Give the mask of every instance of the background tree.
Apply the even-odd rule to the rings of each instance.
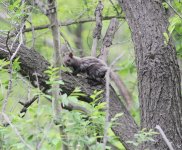
[[[141,128],[155,128],[156,125],[160,125],[164,130],[167,136],[173,144],[174,149],[181,149],[182,141],[182,123],[180,118],[182,118],[182,107],[181,90],[180,85],[181,81],[179,68],[176,56],[176,50],[172,42],[168,29],[169,25],[168,20],[168,14],[163,5],[162,1],[154,2],[156,1],[142,1],[143,3],[136,2],[130,1],[119,1],[121,6],[125,12],[132,34],[132,38],[134,43],[136,58],[138,76],[139,96],[141,112]],[[156,142],[152,143],[148,143],[144,144],[144,148],[157,149],[167,149],[167,146],[160,136],[155,137]]]

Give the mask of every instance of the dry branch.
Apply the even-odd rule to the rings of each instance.
[[[101,49],[100,59],[104,60],[106,63],[108,52],[108,48],[112,45],[112,41],[115,33],[117,30],[119,25],[119,21],[115,18],[111,19],[109,26],[103,40],[103,45]]]
[[[91,18],[89,18],[77,20],[71,20],[63,22],[60,23],[59,26],[67,26],[76,24],[80,24],[90,22],[95,22],[95,18],[93,17]],[[46,24],[48,25],[36,26],[35,25],[34,30],[40,30],[49,28],[52,26],[50,24]],[[124,17],[120,16],[107,16],[103,17],[103,20],[109,20],[113,18],[124,19]],[[32,30],[32,28],[28,28],[23,31],[24,32],[31,32]]]
[[[96,22],[96,26],[93,32],[93,41],[91,53],[91,56],[96,57],[96,52],[98,40],[100,39],[102,27],[102,15],[103,7],[104,7],[101,1],[100,0],[96,8],[95,13]]]
[[[103,44],[101,49],[101,53],[99,57],[106,62],[107,61],[108,49],[112,44],[112,42],[114,35],[118,28],[119,24],[118,20],[115,18],[113,18],[110,22],[110,24],[105,35],[103,40]],[[131,108],[132,101],[132,97],[130,93],[126,87],[124,83],[120,77],[116,73],[112,72],[111,73],[111,77],[113,80],[118,89],[120,94],[124,99],[126,103],[128,110],[132,109]]]

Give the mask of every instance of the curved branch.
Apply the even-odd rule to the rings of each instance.
[[[110,87],[110,96],[109,119],[113,118],[116,114],[123,112],[123,116],[119,117],[116,123],[112,128],[115,134],[119,137],[121,142],[123,143],[127,150],[131,150],[136,149],[132,144],[127,143],[127,141],[129,141],[133,140],[135,132],[136,134],[138,130],[138,128],[134,120],[118,97],[116,93],[112,87]],[[48,78],[47,75],[43,73],[48,67],[51,64],[43,58],[39,53],[32,49],[29,49],[22,45],[21,45],[20,49],[18,52],[16,57],[19,57],[20,63],[21,61],[20,67],[21,65],[20,73],[24,76],[31,82],[33,86],[37,85],[35,76],[33,75],[35,71],[39,76],[39,85],[40,89],[44,92],[47,92],[45,91],[51,87],[45,83]],[[72,76],[68,74],[63,72],[62,75],[63,80],[65,84],[60,86],[64,94],[65,93],[70,94],[75,88],[76,87],[81,87],[81,89],[86,95],[85,97],[81,97],[81,100],[83,100],[87,102],[91,102],[91,100],[90,96],[93,92],[95,89],[100,90],[105,89],[104,85],[99,85],[95,86],[89,85],[87,80],[85,77],[79,76]],[[5,42],[6,42],[6,38],[1,36],[0,35],[0,55],[0,59],[7,59],[9,54],[8,52],[4,51],[1,50],[2,49],[3,49],[7,50]],[[12,51],[16,50],[18,43],[13,47]],[[101,101],[105,101],[105,97],[104,96],[101,100]]]

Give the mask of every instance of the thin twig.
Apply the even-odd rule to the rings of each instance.
[[[72,49],[70,44],[62,32],[60,30],[60,34],[63,39],[64,40],[66,44],[69,49],[69,50],[73,51],[73,49]]]
[[[0,51],[1,50],[8,53],[10,52],[8,51],[7,50],[0,47]]]
[[[178,13],[176,9],[171,5],[171,3],[166,0],[165,1],[172,9],[182,20],[182,15]]]
[[[46,131],[46,134],[44,131],[43,136],[43,137],[37,145],[37,148],[35,149],[40,150],[44,141],[48,135],[49,130],[51,129],[53,124],[53,120],[52,120],[49,125]]]
[[[20,42],[14,53],[12,55],[10,59],[10,61],[14,61],[13,60],[17,54],[20,49],[20,47],[23,43],[23,36],[22,31],[24,26],[24,24],[20,30]]]
[[[91,22],[95,22],[95,18],[93,17],[91,18],[89,18],[77,20],[75,20],[77,21],[73,20],[62,22],[58,25],[60,26],[67,26],[77,24],[86,23]],[[48,25],[36,26],[35,25],[34,30],[40,30],[48,28],[50,28],[51,25],[50,24],[46,24]],[[104,16],[102,20],[109,20],[113,18],[123,19],[126,17],[118,16]],[[28,32],[32,31],[32,28],[27,28],[22,31],[24,32]]]
[[[28,107],[30,107],[33,103],[34,102],[38,99],[38,95],[35,96],[30,100],[26,102],[23,102],[19,101],[19,102],[23,107],[20,112],[21,113],[25,113],[20,117],[24,117],[27,111]]]
[[[118,30],[119,22],[116,18],[112,18],[114,19],[111,19],[109,26],[103,40],[103,44],[101,49],[100,52],[100,59],[101,59],[106,62],[108,53],[108,49],[112,44],[112,42],[115,32]]]
[[[106,150],[106,145],[108,140],[108,136],[109,122],[109,106],[110,100],[109,102],[110,96],[110,90],[109,86],[110,82],[110,68],[108,68],[107,72],[105,78],[106,76],[106,109],[105,113],[106,111],[105,126],[104,130],[103,145],[103,150]]]
[[[28,149],[33,150],[33,148],[27,143],[26,142],[23,138],[18,130],[11,122],[9,118],[5,113],[2,112],[0,113],[4,119],[11,127],[19,138],[24,145],[25,143],[25,145]]]
[[[13,71],[13,60],[19,50],[21,45],[22,45],[23,41],[22,32],[22,28],[20,29],[20,33],[21,37],[20,35],[21,39],[20,37],[20,42],[14,53],[10,56],[10,60],[9,71],[9,77],[8,88],[7,93],[3,101],[2,112],[5,112],[6,110],[6,108],[8,101],[9,96],[11,92],[12,86],[12,81],[13,75],[12,77]],[[23,25],[24,27],[24,24]],[[9,49],[9,46],[8,47]],[[9,50],[10,52],[10,49]]]
[[[121,59],[122,56],[123,58],[124,52],[119,55],[119,56],[114,59],[110,65],[111,69],[113,67],[115,63]]]
[[[156,128],[159,132],[167,145],[170,150],[174,150],[174,148],[173,148],[171,143],[167,138],[164,132],[160,126],[158,125],[156,125]]]
[[[113,71],[114,69],[110,72],[111,79],[113,80],[115,84],[118,89],[119,93],[123,98],[125,101],[127,105],[128,110],[130,110],[132,106],[132,98],[131,94],[128,90],[121,78],[120,78],[118,74]],[[123,53],[121,54],[111,63],[110,68],[113,68],[114,64],[123,56]]]
[[[10,31],[8,31],[6,41],[6,47],[9,53],[10,57],[12,56],[12,53],[9,47],[8,42],[10,38],[9,34],[10,36]]]
[[[118,10],[114,4],[112,0],[109,0],[117,14],[119,17],[120,14]]]

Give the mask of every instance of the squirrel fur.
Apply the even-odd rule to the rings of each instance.
[[[64,56],[64,65],[72,69],[73,73],[73,75],[76,75],[80,73],[86,73],[90,79],[97,80],[95,81],[100,81],[104,78],[108,68],[106,63],[100,59],[93,57],[84,57],[82,58],[74,56],[72,55],[74,54],[70,53],[69,54]]]
[[[68,53],[70,54],[65,55],[63,59],[64,59],[64,65],[72,69],[73,73],[73,75],[76,75],[82,73],[86,73],[90,79],[92,79],[96,81],[103,81],[103,80],[105,77],[107,70],[109,69],[107,65],[103,60],[94,57],[88,56],[90,57],[84,57],[82,58],[75,56],[74,57],[72,53]],[[125,90],[126,88],[123,82],[120,78],[114,71],[110,70],[110,74],[111,80],[113,80],[119,91],[120,95],[124,96],[125,94],[125,99],[126,103],[130,109],[131,106],[131,102],[130,98],[131,96],[129,92]]]

